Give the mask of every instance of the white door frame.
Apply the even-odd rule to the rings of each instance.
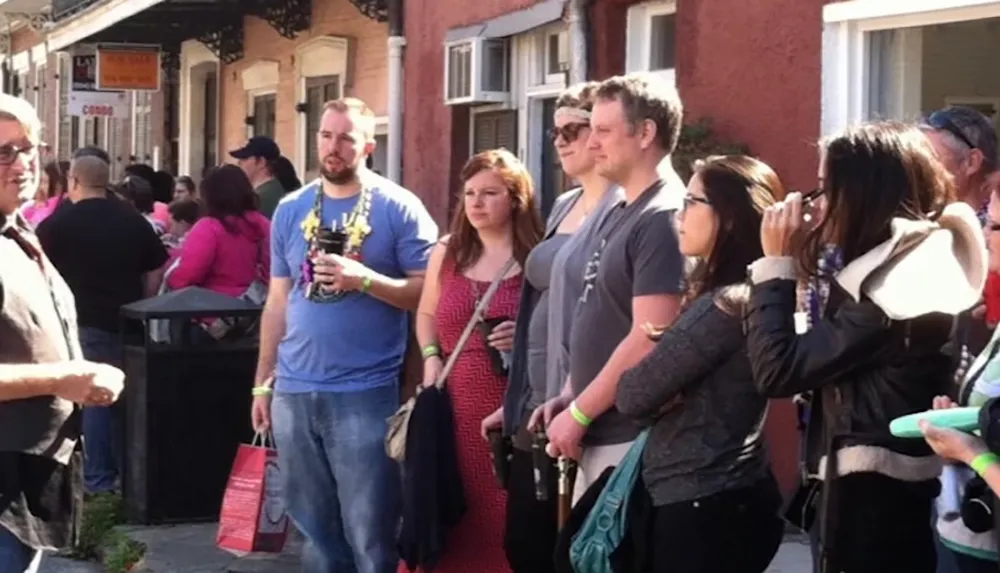
[[[911,0],[901,1],[873,0],[853,0],[825,5],[823,12],[821,110],[821,134],[828,134],[868,119],[868,33],[881,30],[908,28],[1000,17],[1000,0]]]

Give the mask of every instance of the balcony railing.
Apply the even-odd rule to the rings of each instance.
[[[51,16],[54,21],[64,20],[71,17],[88,8],[106,0],[51,0]]]

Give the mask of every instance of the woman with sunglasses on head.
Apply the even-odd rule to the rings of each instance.
[[[551,572],[556,535],[557,495],[557,471],[554,460],[545,456],[539,486],[545,488],[546,500],[537,498],[531,445],[537,433],[544,431],[543,423],[569,403],[557,397],[549,403],[549,415],[530,420],[533,411],[561,393],[568,374],[568,338],[575,304],[582,291],[583,268],[594,247],[592,230],[599,224],[618,195],[607,180],[595,174],[593,154],[586,148],[595,82],[572,86],[557,99],[551,136],[563,170],[568,178],[579,182],[580,187],[558,196],[548,218],[544,239],[531,252],[526,261],[524,286],[517,318],[511,369],[503,407],[484,421],[484,431],[499,427],[502,418],[504,434],[514,442],[508,484],[505,548],[509,564],[515,573]]]
[[[696,165],[677,224],[680,252],[696,261],[687,275],[688,288],[679,316],[669,328],[648,330],[656,346],[639,364],[622,374],[616,401],[617,410],[651,427],[642,458],[642,480],[654,506],[648,524],[648,555],[644,555],[649,573],[760,573],[766,570],[781,543],[784,525],[778,514],[782,498],[770,468],[762,433],[768,402],[755,388],[741,320],[748,296],[745,278],[747,266],[762,255],[757,239],[764,210],[785,194],[780,180],[768,165],[747,156],[713,157]]]
[[[753,288],[745,321],[754,379],[766,397],[788,397],[804,391],[812,391],[812,406],[805,446],[806,468],[810,477],[802,491],[817,491],[817,495],[797,495],[799,515],[818,515],[806,528],[820,527],[823,570],[850,573],[897,571],[933,573],[936,565],[930,506],[938,491],[940,463],[923,441],[894,438],[888,430],[891,419],[927,409],[933,397],[949,386],[955,359],[947,350],[955,315],[977,303],[986,275],[986,261],[981,230],[970,206],[954,202],[954,185],[919,128],[891,122],[877,122],[852,128],[823,142],[819,170],[820,187],[827,205],[821,220],[805,232],[801,194],[795,193],[766,211],[761,231],[762,258],[749,267]],[[798,335],[792,320],[800,269],[810,276],[818,274],[819,252],[830,243],[842,252],[844,268],[833,276],[826,308],[806,332]]]

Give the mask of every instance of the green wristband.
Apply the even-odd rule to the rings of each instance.
[[[594,421],[581,411],[575,400],[570,404],[570,413],[574,420],[584,427],[589,427]]]
[[[428,344],[421,348],[422,355],[424,359],[441,355],[441,351],[440,347],[436,344]]]
[[[1000,456],[990,452],[986,452],[978,455],[973,459],[969,465],[981,478],[989,468],[994,465],[1000,464]]]
[[[252,389],[252,396],[269,396],[273,394],[273,388],[266,386],[257,386]]]
[[[366,276],[362,279],[361,286],[361,293],[366,294],[371,290],[372,286],[372,280],[371,276]]]

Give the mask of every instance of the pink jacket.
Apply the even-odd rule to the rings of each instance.
[[[270,221],[258,212],[247,212],[245,217],[228,217],[227,222],[236,232],[229,232],[217,218],[203,217],[192,228],[186,237],[180,250],[180,262],[177,267],[167,278],[169,289],[176,290],[190,286],[198,286],[230,296],[241,296],[256,277],[267,282],[270,272]]]

